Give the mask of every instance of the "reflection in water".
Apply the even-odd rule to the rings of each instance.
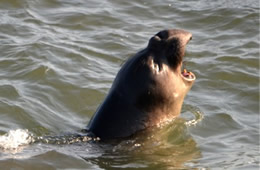
[[[200,157],[200,151],[196,143],[187,131],[187,127],[185,124],[186,120],[182,118],[178,118],[172,122],[160,127],[155,127],[141,132],[136,135],[132,138],[127,140],[119,141],[114,141],[109,144],[101,143],[104,153],[98,157],[92,158],[83,158],[88,162],[90,162],[97,165],[101,168],[114,168],[118,167],[131,168],[143,168],[156,169],[161,168],[165,169],[180,168],[188,168],[186,164],[195,159]]]

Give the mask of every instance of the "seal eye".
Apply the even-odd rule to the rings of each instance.
[[[160,48],[157,48],[160,46],[162,39],[158,36],[156,35],[152,37],[149,42],[148,47],[155,50],[156,52],[156,50]]]
[[[167,30],[161,31],[157,34],[155,35],[161,38],[163,40],[164,40],[168,39],[169,35],[168,31]]]
[[[155,35],[153,38],[155,39],[153,40],[160,41],[161,41],[161,38],[159,36]]]

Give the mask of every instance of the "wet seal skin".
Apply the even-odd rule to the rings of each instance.
[[[185,52],[185,48],[187,44],[192,38],[192,34],[183,30],[171,29],[173,30],[164,30],[159,32],[150,39],[148,46],[126,61],[118,73],[107,96],[103,102],[98,108],[92,118],[87,127],[87,131],[93,135],[102,139],[100,140],[128,137],[139,131],[166,121],[172,120],[180,114],[184,98],[194,82],[196,78],[194,74],[184,69],[182,72],[182,63]]]

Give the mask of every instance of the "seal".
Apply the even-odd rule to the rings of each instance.
[[[164,30],[159,32],[150,39],[147,47],[128,59],[119,71],[108,94],[103,102],[98,108],[87,126],[87,131],[103,140],[108,139],[129,137],[137,132],[166,121],[172,120],[180,114],[182,105],[185,97],[187,93],[190,89],[196,78],[194,74],[184,69],[182,72],[182,63],[185,52],[185,48],[187,44],[192,38],[192,34],[184,30],[173,29],[169,30]]]

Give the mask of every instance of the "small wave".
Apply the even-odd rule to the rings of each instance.
[[[5,151],[10,150],[19,150],[20,147],[25,146],[33,142],[34,140],[33,134],[32,134],[26,129],[19,129],[15,130],[11,130],[7,133],[1,136],[0,137],[0,149]]]
[[[194,118],[190,120],[187,120],[185,123],[186,126],[194,126],[203,119],[204,115],[198,108],[192,107],[191,106],[186,108],[194,115]]]

